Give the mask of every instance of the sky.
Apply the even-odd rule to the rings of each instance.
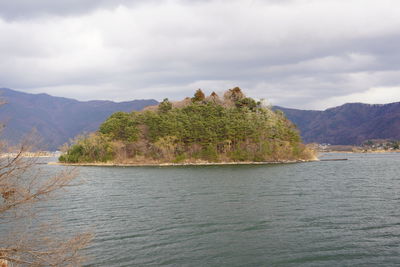
[[[30,93],[45,93],[82,100],[103,99],[118,101],[153,98],[159,100],[167,97],[172,100],[179,100],[194,93],[199,87],[208,94],[213,91],[221,92],[239,85],[249,97],[266,99],[269,103],[286,107],[308,109],[324,109],[350,102],[379,103],[400,102],[400,1],[395,0],[58,0],[15,0],[0,2],[0,86]]]

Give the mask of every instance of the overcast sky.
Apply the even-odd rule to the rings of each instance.
[[[196,88],[202,88],[207,93],[214,91],[220,92],[235,86],[241,87],[251,97],[267,99],[271,104],[297,108],[323,109],[349,102],[384,103],[400,101],[400,1],[395,0],[175,0],[13,0],[0,2],[0,86],[32,93],[45,93],[84,100],[103,99],[126,101],[134,99],[153,98],[160,100],[166,97],[175,100],[192,95]]]

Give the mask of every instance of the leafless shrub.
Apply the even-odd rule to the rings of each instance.
[[[77,174],[76,169],[65,169],[59,173],[49,178],[47,178],[37,165],[37,158],[32,156],[28,157],[26,153],[32,150],[32,141],[25,141],[17,150],[8,148],[4,142],[0,142],[0,226],[2,231],[6,230],[6,234],[0,235],[0,266],[35,266],[79,266],[83,259],[79,252],[90,242],[92,235],[87,233],[77,235],[67,238],[61,235],[50,235],[48,226],[41,229],[37,227],[29,227],[26,224],[38,217],[35,211],[34,203],[46,200],[57,192],[73,185]]]

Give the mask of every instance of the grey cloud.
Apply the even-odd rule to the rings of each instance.
[[[120,6],[131,6],[143,4],[154,3],[156,4],[164,2],[166,0],[15,0],[9,1],[0,1],[0,18],[7,20],[23,20],[40,17],[46,15],[60,16],[73,15],[78,15],[91,12],[97,9],[108,9]],[[199,3],[211,1],[212,0],[179,0],[183,3]],[[272,2],[276,0],[268,0]]]
[[[7,20],[22,19],[28,19],[34,17],[39,17],[45,15],[75,15],[93,11],[98,8],[112,8],[121,5],[129,5],[144,1],[142,0],[32,0],[13,0],[11,1],[0,1],[0,17],[1,17]]]
[[[59,95],[84,99],[96,98],[122,100],[133,98],[162,98],[166,96],[175,99],[190,95],[197,87],[203,87],[206,91],[221,90],[238,85],[244,88],[250,96],[270,99],[273,104],[305,108],[309,107],[324,108],[333,103],[331,98],[367,92],[369,88],[400,85],[399,66],[400,53],[397,46],[400,40],[400,19],[395,16],[395,6],[400,7],[396,1],[385,0],[379,7],[374,0],[324,1],[306,0],[280,1],[246,0],[168,1],[84,1],[29,1],[15,0],[13,4],[0,2],[0,15],[14,21],[0,21],[0,59],[3,63],[0,67],[0,86]],[[48,14],[57,16],[49,20],[25,20],[31,18],[41,18]],[[362,3],[365,8],[362,13],[358,10]],[[71,14],[75,15],[73,19],[62,17]],[[24,7],[18,10],[15,3]]]

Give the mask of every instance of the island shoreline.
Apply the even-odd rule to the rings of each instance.
[[[318,159],[313,159],[311,160],[294,160],[282,161],[260,162],[202,162],[180,163],[105,163],[101,162],[93,163],[74,163],[52,162],[47,163],[50,165],[74,166],[91,167],[89,166],[98,167],[165,167],[188,166],[218,166],[241,165],[265,165],[282,164],[286,164],[303,163],[321,161]]]

